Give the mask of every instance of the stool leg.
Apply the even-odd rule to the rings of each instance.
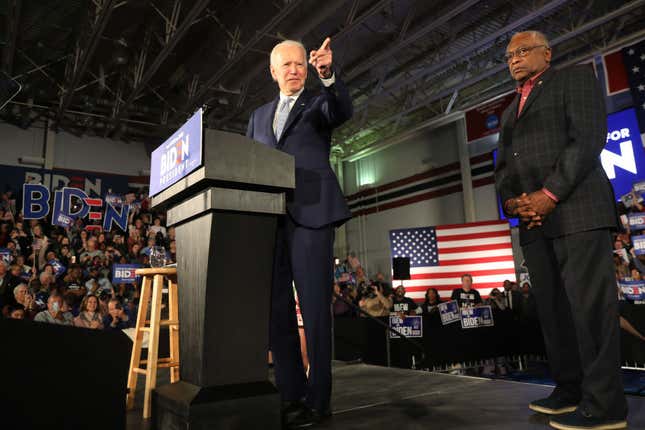
[[[140,367],[140,362],[143,337],[143,331],[139,329],[146,327],[145,324],[151,291],[151,285],[152,279],[148,276],[143,276],[139,305],[135,330],[135,337],[132,349],[130,366],[129,370],[127,388],[128,386],[128,392],[126,400],[126,407],[131,410],[134,406],[134,402],[138,376],[134,369]]]
[[[158,353],[159,329],[163,283],[163,275],[154,275],[150,321],[150,332],[146,370],[146,382],[144,404],[143,419],[151,417],[152,390],[156,387],[156,380]]]
[[[168,289],[169,319],[175,321],[179,321],[178,308],[178,293],[176,276],[169,276]],[[170,360],[172,363],[179,362],[179,324],[169,326],[170,348]],[[179,370],[179,366],[175,367],[170,367],[170,382],[174,383],[180,380]]]

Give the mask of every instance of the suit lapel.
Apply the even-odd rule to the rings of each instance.
[[[264,119],[264,125],[267,135],[271,137],[271,141],[270,143],[273,148],[277,147],[277,140],[273,128],[273,122],[275,115],[276,110],[279,102],[279,97],[274,99],[270,105],[269,105],[267,118]]]
[[[509,117],[507,118],[508,122],[507,127],[513,128],[517,119],[517,113],[519,105],[519,101],[521,97],[522,96],[518,93],[509,106]]]
[[[553,68],[549,68],[548,70],[544,71],[542,75],[538,78],[528,97],[527,101],[525,103],[519,115],[520,116],[516,116],[518,120],[522,118],[533,103],[539,96],[543,88],[546,84],[551,78],[553,76],[554,72]]]
[[[305,89],[298,98],[295,103],[290,112],[282,132],[282,134],[278,144],[285,138],[289,129],[304,109],[308,103],[311,98],[311,93]]]

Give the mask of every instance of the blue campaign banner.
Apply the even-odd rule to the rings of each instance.
[[[461,321],[462,329],[485,327],[490,327],[494,326],[494,323],[491,306],[481,306],[477,307],[467,307],[461,308]]]
[[[151,153],[150,184],[150,196],[155,195],[181,179],[202,165],[202,109],[199,109],[193,116],[166,141]]]
[[[4,248],[0,248],[0,261],[4,261],[7,265],[10,264],[13,259],[12,253],[10,249]]]
[[[60,277],[66,270],[66,267],[59,262],[61,261],[54,259],[47,261],[47,264],[49,264],[53,267],[54,271],[54,274],[56,278]]]
[[[461,320],[461,316],[458,304],[455,300],[441,303],[437,306],[440,314],[442,325],[450,324]]]
[[[632,239],[632,244],[636,255],[644,255],[645,253],[645,235],[634,235],[630,238]]]
[[[618,284],[620,288],[624,298],[631,301],[645,301],[645,281],[633,281],[621,280]]]
[[[421,316],[407,316],[403,319],[393,313],[390,317],[390,327],[402,335],[409,338],[414,337],[423,337],[423,325]],[[400,338],[400,336],[390,331],[390,338]]]
[[[131,283],[129,284],[136,283],[137,279],[137,275],[135,274],[135,270],[143,266],[139,264],[113,264],[112,280],[112,284]]]
[[[631,108],[607,116],[607,138],[606,145],[600,156],[601,163],[614,189],[615,197],[622,196],[632,191],[633,184],[645,180],[645,152],[643,148],[635,109]]]
[[[629,226],[631,231],[637,230],[641,230],[645,229],[645,212],[640,212],[636,213],[632,213],[628,215],[628,220]]]

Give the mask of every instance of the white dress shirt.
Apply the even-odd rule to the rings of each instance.
[[[280,92],[279,96],[280,98],[274,117],[272,126],[275,134],[276,129],[277,119],[278,112],[284,100],[288,99],[288,111],[290,112],[299,96],[301,95],[304,90],[304,86],[300,91],[290,96],[288,96]],[[330,78],[326,79],[320,78],[321,82],[325,87],[329,87],[335,83],[335,73]]]

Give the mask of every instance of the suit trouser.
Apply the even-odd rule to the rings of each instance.
[[[298,225],[287,215],[278,222],[272,293],[270,331],[270,346],[274,363],[276,382],[283,401],[294,401],[305,397],[308,406],[323,411],[330,407],[332,379],[331,374],[332,325],[331,316],[331,303],[333,280],[333,252],[334,228],[330,225],[316,230]],[[292,282],[295,282],[305,331],[307,351],[310,366],[308,379],[303,368],[300,347]]]
[[[523,246],[523,251],[530,275],[552,375],[557,385],[556,393],[573,398],[581,398],[580,405],[594,416],[623,419],[627,412],[620,368],[620,339],[616,284],[612,254],[611,234],[608,230],[602,229],[571,234],[553,239],[542,238]]]

